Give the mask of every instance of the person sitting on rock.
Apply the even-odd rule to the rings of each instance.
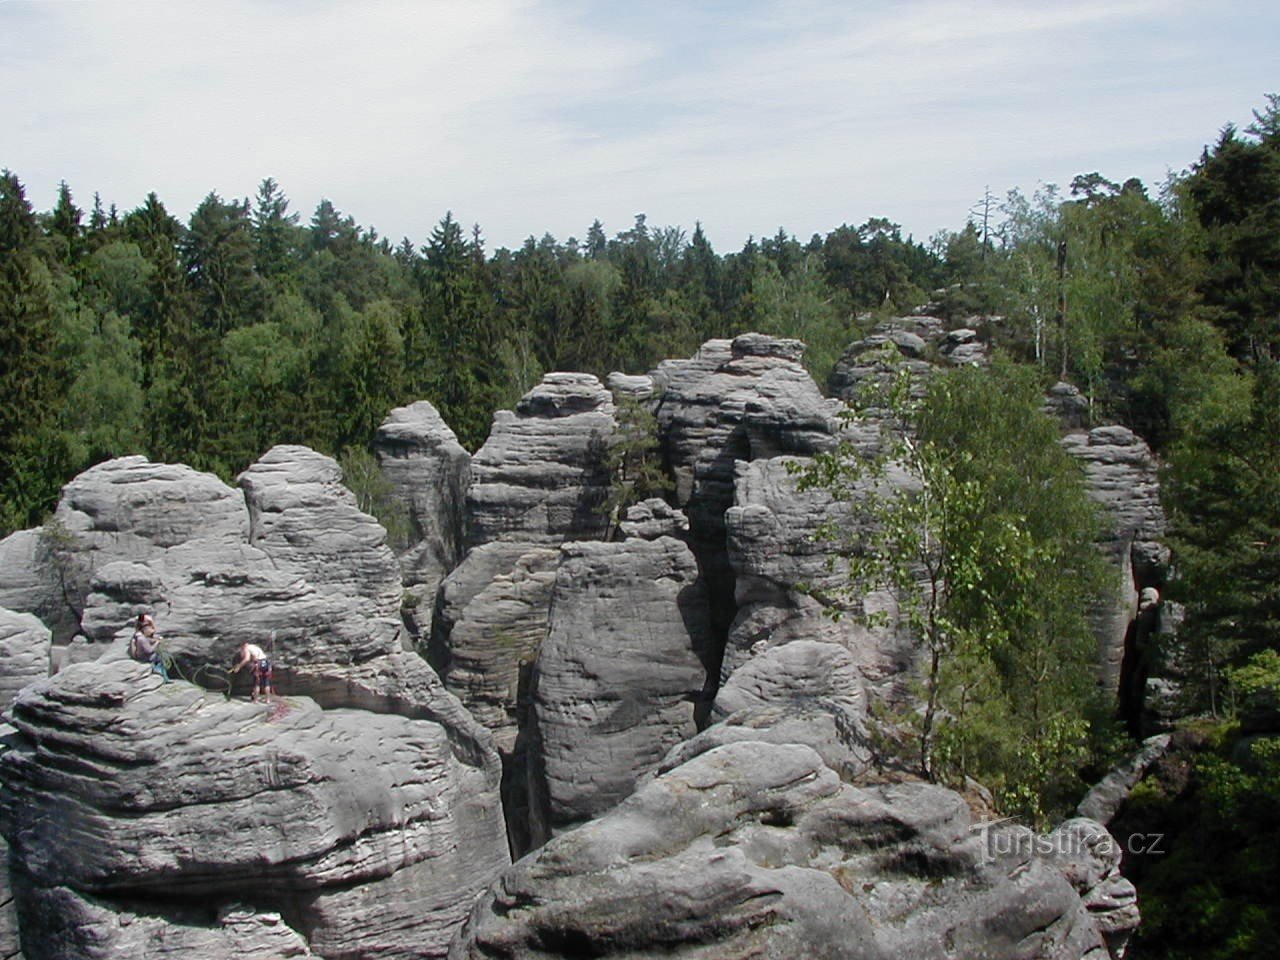
[[[130,656],[137,661],[151,663],[153,673],[159,674],[166,683],[170,679],[158,646],[163,638],[157,634],[155,622],[150,614],[143,612],[138,615],[135,631],[130,641],[129,648]]]
[[[257,645],[246,641],[240,645],[237,662],[232,668],[232,673],[236,673],[245,665],[252,665],[253,673],[253,684],[250,701],[257,702],[259,695],[267,699],[272,693],[272,664],[265,652]]]

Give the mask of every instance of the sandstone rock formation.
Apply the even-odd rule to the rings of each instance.
[[[848,651],[862,679],[883,699],[894,699],[894,686],[911,666],[914,656],[912,639],[891,626],[867,626],[867,616],[897,611],[893,596],[881,590],[859,597],[847,597],[847,568],[835,554],[837,547],[853,545],[864,534],[853,512],[824,489],[800,490],[798,472],[808,462],[802,458],[779,457],[736,465],[735,503],[725,513],[728,559],[736,576],[738,612],[730,630],[721,675],[726,682],[745,661],[771,647],[803,639],[838,643]],[[849,543],[836,545],[824,539],[819,527],[829,520]],[[856,615],[836,619],[828,615],[831,611]],[[906,484],[906,479],[893,474],[889,481]]]
[[[1136,656],[1146,634],[1158,629],[1158,611],[1153,607],[1143,637],[1134,632],[1139,619],[1139,599],[1144,588],[1162,592],[1168,570],[1169,553],[1163,542],[1167,526],[1160,502],[1156,462],[1147,444],[1126,427],[1115,425],[1067,434],[1062,441],[1064,448],[1083,464],[1089,496],[1103,508],[1103,529],[1099,547],[1115,572],[1116,600],[1091,611],[1090,618],[1099,641],[1100,683],[1107,691],[1121,691],[1126,655]],[[1145,678],[1130,681],[1140,689]],[[1130,710],[1138,704],[1124,704]]]
[[[402,591],[399,567],[386,541],[386,530],[373,518],[359,510],[355,496],[341,483],[342,471],[334,459],[301,446],[283,445],[272,448],[240,475],[237,482],[244,491],[250,519],[249,543],[266,553],[275,563],[286,563],[297,569],[310,583],[327,594],[348,598],[355,612],[372,619],[390,621],[386,628],[393,634],[398,630]]]
[[[66,644],[78,632],[83,603],[97,568],[121,560],[143,560],[159,556],[169,548],[195,538],[237,543],[247,539],[249,519],[241,494],[211,474],[198,472],[186,466],[152,463],[140,455],[111,460],[88,469],[66,485],[52,520],[40,529],[15,533],[0,544],[0,604],[14,610],[36,613],[53,630],[55,643]],[[99,653],[91,650],[83,655],[90,659]]]
[[[577,542],[562,546],[556,573],[549,628],[536,661],[533,699],[534,785],[531,791],[532,836],[535,843],[602,813],[630,794],[640,776],[656,767],[669,748],[696,733],[696,714],[704,699],[712,653],[705,591],[692,554],[683,542],[665,536],[653,541],[634,539],[615,543]]]
[[[323,711],[303,698],[291,698],[287,710],[232,701],[184,683],[163,684],[143,665],[121,662],[75,665],[23,691],[12,709],[14,735],[0,759],[0,797],[6,837],[21,868],[13,877],[21,914],[35,925],[23,940],[28,959],[87,955],[118,956],[140,937],[128,917],[145,912],[149,925],[163,920],[163,939],[186,948],[205,942],[229,956],[234,938],[254,956],[298,942],[263,915],[276,912],[318,955],[328,958],[441,956],[474,891],[507,862],[504,833],[487,772],[459,762],[443,727],[423,720],[342,710]],[[162,955],[150,944],[143,956]]]
[[[496,746],[506,754],[514,750],[518,727],[518,705],[522,678],[534,661],[547,630],[548,612],[559,554],[557,548],[500,540],[472,549],[463,564],[442,583],[434,627],[437,642],[432,650],[432,662],[449,687],[494,734]]]
[[[734,502],[734,462],[788,454],[808,455],[834,445],[835,415],[842,405],[823,396],[799,361],[805,346],[798,341],[746,333],[731,341],[709,340],[691,360],[665,360],[651,375],[660,398],[655,412],[666,457],[675,481],[674,500],[689,515],[691,544],[707,583],[712,606],[713,629],[723,636],[733,618],[733,575],[725,555],[724,511]]]
[[[808,747],[745,742],[719,746],[666,771],[607,814],[559,837],[515,865],[479,900],[449,956],[454,960],[497,956],[527,958],[556,956],[734,958],[746,956],[858,958],[1084,958],[1102,960],[1107,956],[1101,919],[1086,906],[1094,875],[1073,860],[1068,867],[1033,846],[1004,853],[989,849],[960,797],[939,787],[918,784],[857,788],[844,784]]]
[[[0,607],[0,705],[0,709],[8,705],[19,690],[30,683],[47,676],[50,672],[51,632],[34,614],[14,612]]]
[[[559,543],[603,537],[608,521],[601,509],[610,483],[605,455],[615,424],[612,397],[595,376],[553,372],[522,398],[514,411],[498,411],[489,437],[471,461],[471,483],[466,496],[467,555],[442,583],[428,656],[450,689],[493,730],[503,752],[514,750],[521,664],[531,662],[547,629],[547,610]]]
[[[374,443],[374,452],[395,500],[404,507],[408,524],[407,541],[398,554],[406,596],[412,600],[406,612],[416,635],[426,639],[439,583],[461,561],[465,520],[464,501],[470,478],[470,457],[433,405],[426,401],[420,401],[392,410],[378,430]]]
[[[568,540],[598,538],[604,534],[605,519],[598,508],[606,496],[610,481],[603,454],[614,427],[613,398],[594,375],[573,373],[550,373],[517,404],[515,411],[497,411],[489,437],[471,461],[472,481],[467,493],[467,540],[470,547],[498,540],[553,544]]]

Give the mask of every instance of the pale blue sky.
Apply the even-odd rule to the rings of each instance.
[[[652,225],[703,223],[715,247],[725,253],[781,226],[800,237],[886,215],[923,240],[940,228],[959,228],[987,185],[997,194],[1096,170],[1117,181],[1135,175],[1152,185],[1191,163],[1229,120],[1244,126],[1267,92],[1280,91],[1280,3],[1163,0],[910,2],[774,0],[627,3],[575,0],[461,0],[309,2],[305,0],[0,0],[0,164],[18,174],[37,210],[53,206],[58,180],[67,179],[80,206],[89,207],[94,191],[128,211],[152,189],[183,220],[210,189],[226,198],[251,196],[264,176],[276,178],[305,222],[322,196],[380,234],[421,242],[447,209],[465,224],[479,222],[491,248],[517,245],[530,233],[582,237],[594,217],[616,234],[643,211]]]

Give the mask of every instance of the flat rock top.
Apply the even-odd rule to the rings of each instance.
[[[553,372],[544,375],[542,382],[523,396],[514,409],[519,416],[553,419],[594,411],[608,412],[612,405],[612,397],[596,376],[583,373]]]
[[[455,434],[434,406],[426,400],[420,400],[409,405],[392,409],[378,429],[375,444],[381,447],[403,448],[416,452],[427,452],[441,447],[462,449]]]
[[[308,886],[351,881],[422,859],[429,851],[414,848],[417,825],[447,820],[450,750],[443,728],[431,722],[348,710],[323,711],[303,697],[262,705],[228,700],[184,682],[162,683],[144,665],[122,660],[70,666],[54,677],[25,688],[12,707],[17,734],[0,760],[7,838],[41,882],[91,890],[221,886],[240,881],[258,885],[271,874]],[[389,829],[398,832],[400,845],[390,858],[361,847],[369,838]],[[38,825],[54,809],[62,826],[53,834]]]

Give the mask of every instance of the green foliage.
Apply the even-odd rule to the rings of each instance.
[[[346,448],[338,459],[343,473],[343,483],[355,495],[358,508],[378,520],[387,532],[387,544],[395,550],[403,550],[408,543],[411,529],[408,506],[394,495],[394,489],[384,476],[375,456],[364,449]]]
[[[1274,857],[1280,831],[1275,815],[1275,798],[1280,790],[1280,738],[1274,736],[1239,739],[1233,735],[1234,725],[1223,724],[1211,729],[1207,746],[1190,757],[1191,777],[1184,790],[1170,791],[1145,780],[1129,803],[1130,808],[1161,834],[1160,854],[1136,865],[1144,921],[1128,953],[1137,958],[1156,957],[1183,960],[1251,960],[1272,955],[1280,929],[1280,862]],[[1276,663],[1261,666],[1274,684]]]
[[[901,622],[921,641],[923,707],[911,718],[913,762],[922,773],[942,780],[971,774],[991,785],[1007,810],[1037,818],[1063,806],[1076,786],[1075,771],[1084,762],[1095,645],[1082,613],[1102,590],[1101,561],[1092,545],[1095,520],[1077,467],[1058,445],[1056,430],[1040,411],[1039,385],[1032,374],[1003,361],[990,370],[965,369],[934,377],[921,394],[903,372],[873,409],[853,409],[854,419],[873,415],[880,423],[881,449],[869,458],[846,442],[835,453],[819,455],[802,477],[801,488],[823,487],[848,503],[856,518],[852,528],[866,532],[855,542],[839,544],[849,571],[849,594],[856,596],[886,586],[898,597]]]
[[[662,466],[657,421],[652,411],[655,400],[642,401],[623,396],[616,407],[617,427],[608,440],[605,462],[611,478],[609,493],[599,509],[607,519],[610,534],[616,530],[628,507],[645,499],[664,496],[674,486]]]

